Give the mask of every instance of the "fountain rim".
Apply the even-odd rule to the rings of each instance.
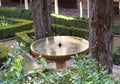
[[[74,36],[50,36],[52,37],[47,37],[40,39],[39,39],[35,41],[30,45],[30,49],[33,54],[34,52],[34,56],[38,57],[40,55],[44,57],[45,56],[53,56],[51,55],[43,54],[39,53],[36,51],[35,50],[33,47],[34,44],[38,41],[39,41],[43,40],[47,38],[60,37],[72,37],[76,38],[83,39],[86,41],[88,41],[88,40],[85,39],[80,37]],[[53,57],[59,57],[72,56],[76,54],[81,54],[87,52],[89,48],[89,42],[88,43],[88,48],[87,48],[81,52],[71,54],[63,55],[56,55]]]

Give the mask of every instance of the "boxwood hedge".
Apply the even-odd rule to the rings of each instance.
[[[32,20],[32,15],[31,11],[23,9],[11,7],[0,6],[0,16],[3,16],[11,18],[16,18],[23,19]]]
[[[29,20],[19,19],[11,18],[7,18],[5,19],[9,19],[14,22],[13,23],[12,25],[0,27],[0,39],[4,39],[12,37],[14,37],[16,32],[18,32],[26,30],[32,29],[33,22]]]
[[[65,25],[66,26],[71,27],[72,26],[73,27],[88,28],[88,20],[84,19],[79,19],[81,18],[67,16],[63,15],[59,15],[57,14],[51,13],[51,17],[52,23],[57,24]],[[30,10],[26,10],[17,8],[14,8],[2,6],[0,8],[0,16],[11,17],[12,18],[16,18],[25,19],[32,20],[32,14]]]
[[[77,36],[82,37],[86,39],[88,39],[88,29],[79,28],[73,27],[67,27],[63,25],[56,24],[52,24],[52,31],[53,35],[64,35]],[[33,29],[31,30],[25,31],[16,33],[16,40],[19,42],[23,42],[27,44],[28,46],[35,40],[31,37],[34,36],[34,30]]]

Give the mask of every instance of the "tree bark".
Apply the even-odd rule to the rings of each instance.
[[[112,73],[113,64],[112,60],[112,56],[113,42],[113,29],[112,27],[113,23],[112,25],[113,17],[113,0],[90,0],[89,3],[90,9],[89,14],[90,12],[89,26],[90,30],[89,28],[90,48],[90,55],[94,58],[100,63],[101,63],[101,64],[106,66],[109,73]]]
[[[39,39],[50,36],[51,34],[51,22],[50,18],[51,20],[50,13],[50,0],[32,0],[32,10],[33,20],[35,32],[36,40]]]

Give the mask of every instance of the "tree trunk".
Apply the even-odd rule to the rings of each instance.
[[[108,73],[112,73],[113,64],[112,60],[112,56],[113,42],[113,30],[112,26],[113,16],[113,0],[90,0],[89,2],[90,8],[89,6],[90,10],[90,19],[89,26],[90,30],[89,28],[90,42],[90,55],[94,58],[100,63],[103,65],[106,65],[107,69],[110,72]]]
[[[39,39],[50,36],[51,34],[51,27],[50,12],[50,0],[32,0],[32,8],[33,20],[35,32],[36,39]]]

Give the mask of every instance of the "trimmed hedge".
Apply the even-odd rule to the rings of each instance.
[[[75,17],[74,17],[63,15],[58,14],[60,15],[56,14],[52,14],[54,13],[51,14],[52,18],[51,21],[52,19],[52,23],[57,24],[64,25],[68,27],[73,27],[84,28],[88,28],[88,20],[86,19],[82,19],[78,17],[79,18]]]
[[[52,30],[54,31],[52,31],[54,35],[64,35],[77,36],[88,39],[88,34],[89,36],[88,32],[88,29],[79,28],[71,27],[66,27],[62,25],[54,24],[52,24]],[[16,38],[17,42],[20,42],[18,43],[22,42],[26,43],[27,46],[31,46],[29,45],[35,40],[29,35],[33,35],[34,37],[34,30],[27,30],[29,31],[25,31],[16,33]]]
[[[9,18],[5,18],[8,19],[9,19],[14,22],[13,25],[6,26],[4,27],[0,27],[0,39],[4,39],[12,37],[14,37],[16,32],[20,32],[26,30],[32,29],[33,21],[21,19]]]
[[[31,46],[29,45],[35,40],[33,39],[29,36],[29,34],[33,35],[34,34],[34,30],[33,29],[31,30],[25,31],[16,33],[15,35],[16,39],[16,41],[20,43],[21,42],[25,43],[27,46]]]
[[[73,17],[62,15],[60,15],[52,13],[51,15],[52,19],[51,18],[52,22],[52,23],[57,24],[64,25],[70,27],[72,26],[73,27],[88,28],[88,20],[84,19],[76,18],[78,17]],[[7,7],[1,6],[0,9],[0,16],[3,16],[12,18],[16,18],[25,19],[32,20],[32,14],[30,10],[26,10],[17,8]]]
[[[52,22],[52,23],[57,24],[64,25],[70,27],[87,28],[88,28],[88,20],[84,19],[79,19],[81,18],[67,16],[63,15],[58,15],[53,13],[51,14],[52,20],[51,18]],[[2,6],[0,8],[0,16],[2,16],[14,18],[18,18],[32,20],[32,14],[30,10],[26,10],[12,7],[8,7]],[[114,33],[115,33],[119,34],[120,32],[119,33],[120,29],[120,24],[118,23],[114,23]]]
[[[56,24],[52,24],[52,26],[53,34],[58,35],[66,35],[75,36],[84,37],[82,38],[88,39],[88,34],[89,36],[88,29],[83,28],[71,27],[67,27],[63,25]]]
[[[115,22],[113,26],[114,26],[114,33],[116,34],[120,34],[120,23],[116,22]]]
[[[1,44],[0,45],[0,66],[2,66],[2,63],[6,61],[7,59],[7,57],[9,50],[6,48]]]
[[[32,20],[32,14],[30,10],[27,10],[18,8],[10,7],[0,6],[0,16],[3,16],[11,18],[16,18],[23,19]]]
[[[116,64],[120,64],[120,44],[115,50],[114,48],[113,55],[113,62]]]

